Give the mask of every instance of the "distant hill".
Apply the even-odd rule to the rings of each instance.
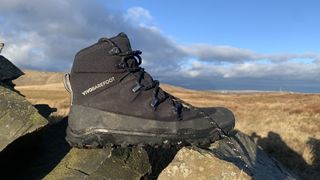
[[[58,84],[63,82],[63,77],[64,73],[60,72],[47,72],[41,71],[27,70],[23,70],[23,71],[25,74],[13,82],[18,86],[42,85],[53,84]]]
[[[24,70],[22,71],[26,74],[19,78],[14,81],[15,84],[21,88],[32,86],[38,86],[40,85],[44,87],[37,87],[41,89],[47,88],[51,89],[51,87],[55,87],[58,88],[62,87],[63,83],[63,79],[64,73],[62,72],[50,72],[42,71],[28,70]],[[192,91],[194,90],[190,90],[180,87],[178,87],[166,84],[161,84],[161,86],[165,89],[170,92],[174,91],[175,92],[179,92]]]

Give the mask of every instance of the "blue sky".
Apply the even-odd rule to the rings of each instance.
[[[102,36],[111,37],[122,31],[129,35],[133,49],[139,49],[143,51],[143,66],[158,79],[164,82],[195,89],[202,89],[217,90],[221,89],[236,90],[280,90],[306,92],[320,92],[320,49],[318,43],[320,36],[320,20],[319,1],[229,1],[214,0],[200,1],[170,1],[132,0],[128,1],[102,0],[91,1],[87,0],[31,0],[27,1],[17,0],[0,0],[0,41],[4,41],[6,45],[3,54],[23,69],[31,69],[51,71],[69,71],[73,60],[74,54],[79,50],[95,42]]]
[[[191,1],[184,1],[180,0],[174,1],[167,0],[159,1],[136,0],[126,1],[122,3],[122,9],[125,10],[131,7],[136,6],[142,7],[150,11],[156,24],[167,34],[173,37],[180,43],[192,43],[199,42],[204,43],[226,45],[250,49],[262,53],[279,53],[283,52],[300,53],[307,51],[319,51],[320,27],[320,20],[319,22],[320,13],[319,9],[320,5],[320,1],[294,1],[286,0],[278,1],[274,0],[264,1],[247,0],[243,1],[228,0],[224,1],[217,0]]]

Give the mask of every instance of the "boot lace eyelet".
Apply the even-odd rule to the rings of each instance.
[[[118,55],[120,53],[120,49],[117,47],[113,47],[112,49],[108,51],[109,54],[113,56],[114,55]]]
[[[141,84],[137,82],[136,81],[136,85],[132,88],[132,92],[136,93],[138,91],[142,88]]]
[[[156,108],[159,103],[159,100],[157,98],[153,98],[153,99],[150,104],[152,106],[150,107]]]

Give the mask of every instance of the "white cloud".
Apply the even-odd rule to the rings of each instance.
[[[31,68],[35,68],[39,67],[39,65],[48,63],[47,62],[47,57],[42,50],[37,48],[40,44],[42,47],[46,46],[46,45],[43,38],[39,36],[35,33],[30,33],[22,36],[16,35],[19,37],[8,38],[8,39],[0,37],[0,39],[4,39],[8,40],[6,41],[9,46],[6,46],[4,52],[8,58],[13,60],[16,63],[21,66],[23,66]],[[30,58],[32,55],[32,59]]]
[[[19,1],[5,0],[1,2],[0,11],[4,20],[0,30],[0,37],[5,40],[6,46],[2,54],[10,56],[13,61],[23,68],[28,68],[47,69],[65,71],[70,67],[75,53],[79,50],[95,42],[101,37],[106,36],[110,37],[120,32],[126,32],[132,41],[132,46],[140,48],[144,50],[144,56],[148,61],[149,65],[155,67],[153,63],[161,64],[168,67],[177,67],[177,61],[183,56],[183,52],[169,39],[163,36],[161,32],[154,26],[137,26],[127,21],[126,14],[113,11],[102,7],[98,2],[94,1],[54,0],[41,1],[41,0]],[[137,17],[150,19],[151,15],[147,11],[140,8],[134,8],[129,11]],[[41,52],[44,56],[39,56],[37,52]],[[27,43],[29,48],[24,50]],[[28,37],[37,37],[37,39],[33,38]],[[139,11],[134,13],[134,10]]]
[[[136,22],[140,22],[151,21],[153,20],[153,17],[151,15],[149,11],[141,7],[132,7],[127,10],[126,18],[130,20],[132,20]]]
[[[142,49],[146,69],[162,79],[175,79],[180,82],[192,82],[196,78],[198,82],[209,81],[214,78],[226,79],[239,78],[256,78],[257,80],[272,79],[286,80],[291,79],[311,81],[318,81],[320,74],[320,54],[316,52],[269,54],[258,53],[251,50],[236,47],[196,43],[184,45],[179,44],[172,39],[164,35],[159,27],[155,25],[156,20],[149,11],[141,7],[133,7],[124,12],[114,11],[104,7],[97,1],[71,0],[31,0],[27,1],[11,0],[2,0],[0,8],[1,25],[0,34],[0,39],[5,41],[6,45],[3,54],[7,56],[19,66],[23,68],[31,68],[35,69],[68,71],[72,63],[74,55],[77,51],[93,43],[103,36],[109,37],[125,31],[130,37],[133,49]],[[296,59],[308,59],[312,63],[295,62]]]
[[[210,64],[197,61],[188,69],[181,70],[185,74],[191,77],[207,78],[210,77],[233,78],[247,78],[266,79],[297,80],[309,80],[320,81],[320,65],[313,64],[309,64],[293,62],[271,63],[266,64],[257,62],[234,63],[229,65],[215,64]]]
[[[192,44],[194,45],[189,45],[181,46],[181,49],[196,57],[200,60],[204,61],[219,62],[242,62],[250,60],[256,59],[258,55],[255,53],[249,50],[238,48],[227,46],[216,46],[205,44]]]
[[[237,63],[242,62],[242,63],[250,61],[268,60],[276,63],[278,62],[289,61],[293,59],[301,58],[316,60],[320,60],[320,53],[309,52],[298,54],[287,53],[277,54],[263,54],[257,53],[251,50],[240,48],[228,46],[219,46],[207,44],[194,44],[188,45],[180,46],[181,49],[193,56],[197,57],[200,61],[217,62],[226,62]]]

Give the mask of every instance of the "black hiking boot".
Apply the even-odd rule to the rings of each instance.
[[[235,122],[233,114],[230,110],[221,107],[211,108],[197,108],[163,91],[159,86],[159,82],[155,80],[139,66],[141,63],[140,51],[133,51],[130,46],[130,43],[125,33],[122,33],[109,39],[105,38],[101,38],[98,42],[82,50],[76,54],[73,66],[70,74],[66,74],[65,79],[65,84],[68,91],[71,92],[72,99],[66,138],[71,146],[80,147],[94,147],[142,145],[161,146],[166,146],[181,144],[206,145],[220,139],[226,135],[234,128]]]

